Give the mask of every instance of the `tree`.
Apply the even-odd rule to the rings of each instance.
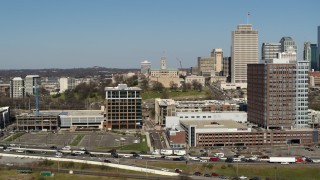
[[[154,91],[163,92],[164,88],[163,84],[160,82],[155,81],[152,83],[153,87],[152,88]]]
[[[178,87],[178,84],[172,81],[170,83],[170,90],[175,91],[177,91]]]
[[[126,79],[125,83],[130,87],[137,86],[138,84],[138,76],[136,75],[134,75]]]
[[[147,78],[146,77],[142,77],[141,81],[140,82],[140,86],[142,90],[148,90],[149,88],[149,82]]]

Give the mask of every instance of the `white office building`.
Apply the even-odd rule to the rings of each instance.
[[[24,80],[20,77],[17,77],[13,78],[10,82],[10,97],[13,98],[23,98],[25,95]]]
[[[74,78],[64,77],[65,78],[60,78],[59,83],[60,81],[60,91],[58,92],[62,93],[69,89],[70,90],[75,88],[76,84],[76,80]]]
[[[36,92],[36,88],[38,88],[40,84],[40,76],[38,75],[27,75],[25,78],[25,93],[30,95],[34,95]]]

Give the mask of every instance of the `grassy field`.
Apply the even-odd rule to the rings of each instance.
[[[146,141],[146,136],[141,136],[140,141],[140,143],[126,145],[122,146],[114,147],[98,147],[98,149],[111,149],[124,150],[141,151],[148,152],[149,150],[149,148]],[[143,140],[144,138],[144,142]]]
[[[95,179],[104,180],[135,180],[132,178],[110,177],[102,176],[96,177],[98,176],[84,175],[69,174],[61,173],[54,173],[54,176],[52,177],[41,177],[40,175],[40,171],[34,171],[33,173],[29,174],[21,174],[17,172],[15,171],[17,170],[10,170],[1,168],[0,171],[0,179],[3,180],[8,180],[6,179],[15,180],[35,180],[33,179],[42,180],[67,180],[73,179],[82,180],[97,180]]]
[[[5,139],[6,142],[10,142],[13,141],[26,133],[27,132],[18,132],[16,133],[11,135]]]
[[[80,134],[76,136],[76,137],[70,145],[73,146],[77,146],[83,138],[85,135],[84,134]]]
[[[167,95],[168,93],[169,98],[193,98],[197,97],[200,98],[200,97],[204,98],[206,94],[207,89],[203,89],[201,92],[192,90],[186,92],[174,91],[170,92],[172,91],[167,90]],[[149,91],[147,91],[142,93],[142,99],[147,100],[145,99],[149,99],[160,98],[161,97],[163,93],[161,92]]]
[[[238,169],[236,164],[212,164],[210,163],[206,164],[202,164],[190,163],[186,164],[185,162],[178,162],[174,163],[170,162],[156,162],[148,161],[148,166],[160,167],[164,168],[173,169],[177,168],[181,169],[186,173],[193,173],[197,171],[204,173],[212,173],[214,172],[223,175],[231,177],[235,177],[237,174],[237,170],[239,176],[253,177],[257,176],[263,178],[269,177],[270,178],[275,179],[282,180],[313,180],[320,179],[320,167],[314,166],[289,166],[277,164],[251,165],[238,165]],[[142,165],[145,162],[141,162]]]

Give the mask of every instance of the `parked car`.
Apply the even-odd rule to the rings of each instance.
[[[218,177],[220,175],[218,174],[213,172],[211,175],[214,177]]]
[[[149,156],[149,158],[154,159],[156,159],[156,157],[152,155],[153,156]]]
[[[194,172],[194,175],[197,176],[201,176],[203,174],[200,172]]]
[[[50,149],[57,149],[57,146],[50,146]]]
[[[124,158],[130,158],[132,156],[128,155],[123,155]]]
[[[212,177],[212,175],[208,174],[204,174],[204,177]]]
[[[107,159],[105,159],[104,162],[107,163],[111,163],[111,161]]]
[[[209,161],[205,159],[200,159],[200,162],[205,163]]]
[[[177,168],[175,169],[175,173],[182,173],[182,170]]]
[[[170,171],[168,169],[164,168],[163,168],[161,170],[166,172]]]
[[[24,153],[24,150],[19,149],[15,151],[18,153]]]

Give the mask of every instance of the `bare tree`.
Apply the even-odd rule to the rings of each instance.
[[[178,84],[172,81],[170,83],[170,90],[175,91],[177,91],[178,87]]]

